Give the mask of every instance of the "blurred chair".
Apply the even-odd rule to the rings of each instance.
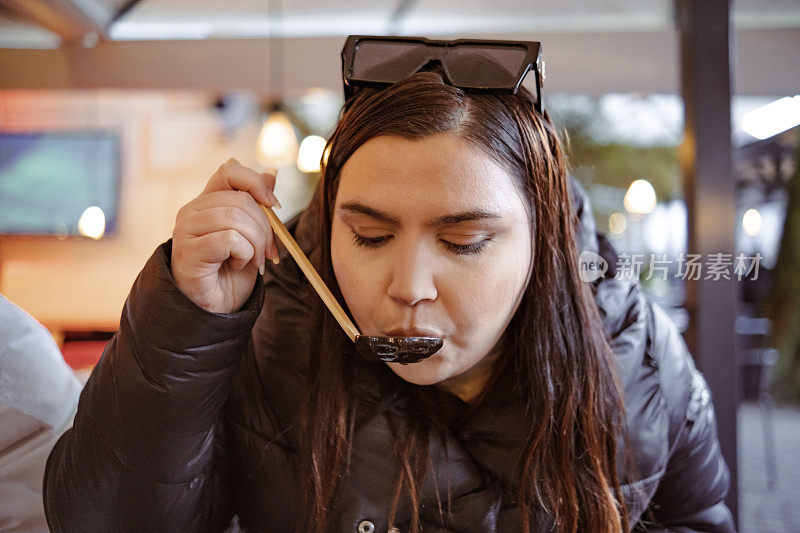
[[[743,401],[756,401],[762,412],[762,425],[768,486],[770,490],[774,488],[777,476],[776,469],[775,449],[773,423],[773,401],[769,391],[772,381],[772,371],[778,356],[777,350],[766,346],[771,324],[769,319],[739,316],[735,324],[735,330],[742,340],[741,358],[739,362],[740,372],[740,390]]]

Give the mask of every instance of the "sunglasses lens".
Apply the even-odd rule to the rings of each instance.
[[[362,40],[356,46],[353,61],[352,77],[358,79],[379,82],[393,83],[404,77],[413,73],[421,66],[427,55],[425,48],[416,43],[392,42],[384,42],[368,40]]]
[[[460,87],[483,88],[497,88],[514,87],[518,83],[520,71],[524,65],[527,52],[526,48],[511,46],[463,45],[450,49],[445,56],[445,62],[450,80],[455,85]]]

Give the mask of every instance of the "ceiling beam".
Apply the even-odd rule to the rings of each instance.
[[[69,46],[56,50],[24,50],[0,49],[0,89],[93,89],[97,88],[170,90],[175,89],[206,90],[247,89],[265,95],[270,94],[270,39],[207,39],[192,41],[101,41],[95,47]],[[679,93],[678,32],[666,30],[616,33],[568,33],[485,35],[480,37],[541,40],[549,70],[544,90],[548,94],[559,92],[596,95],[610,92]],[[796,94],[800,83],[800,69],[796,68],[796,50],[800,48],[800,29],[737,30],[733,89],[735,94],[766,95],[774,96]],[[286,66],[283,85],[288,96],[307,87],[324,87],[341,92],[340,53],[345,37],[283,38],[283,54]]]
[[[21,18],[56,34],[67,42],[80,41],[86,36],[90,34],[106,37],[108,26],[116,14],[108,7],[95,0],[4,0],[4,7],[13,12]]]
[[[403,20],[414,6],[417,2],[417,0],[399,0],[388,21],[388,35],[400,35],[400,31]]]

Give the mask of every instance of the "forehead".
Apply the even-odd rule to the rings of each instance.
[[[437,212],[462,209],[492,208],[502,212],[524,210],[523,201],[512,178],[503,167],[481,150],[452,134],[438,134],[421,139],[413,140],[387,135],[372,138],[357,149],[342,168],[337,196],[337,205],[350,200],[358,200],[376,207],[397,210],[409,205],[415,206],[416,210]]]

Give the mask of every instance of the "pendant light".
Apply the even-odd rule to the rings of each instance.
[[[299,148],[297,137],[293,125],[282,109],[284,62],[282,35],[272,27],[270,33],[270,67],[269,71],[272,102],[269,107],[266,119],[263,124],[257,140],[256,153],[258,161],[264,166],[278,168],[292,165],[296,160]],[[269,1],[270,21],[280,23],[281,12],[278,0]]]
[[[257,160],[266,167],[279,168],[294,164],[299,150],[298,142],[293,125],[278,103],[273,103],[263,124],[257,140]]]
[[[300,145],[297,158],[297,166],[300,171],[307,173],[321,172],[321,162],[324,150],[326,145],[326,141],[323,137],[315,135],[310,135],[305,137]]]

